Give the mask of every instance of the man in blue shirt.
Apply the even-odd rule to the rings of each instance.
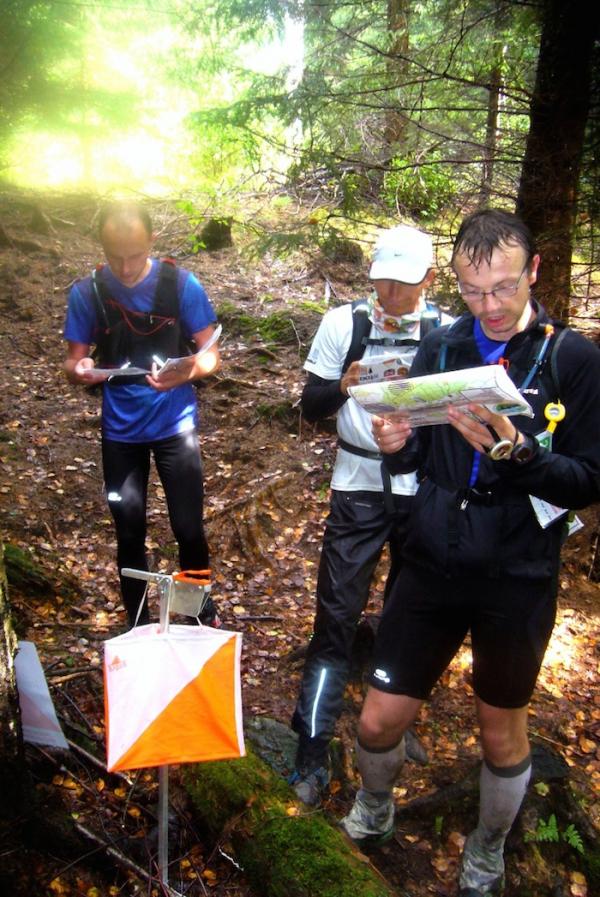
[[[193,382],[214,373],[221,364],[216,343],[198,354],[213,336],[216,316],[203,287],[189,271],[171,268],[171,305],[158,295],[166,292],[161,273],[166,264],[150,257],[153,240],[152,224],[146,211],[139,206],[112,204],[100,211],[98,231],[107,264],[71,288],[64,332],[69,347],[64,367],[70,383],[102,386],[102,455],[106,496],[116,526],[118,568],[148,569],[145,551],[147,490],[152,455],[164,489],[171,526],[178,544],[181,569],[206,569],[210,562],[203,524],[203,481],[198,436],[198,412]],[[143,582],[121,576],[121,590],[130,625],[149,621]],[[100,370],[108,365],[122,371],[133,364],[151,372],[137,376],[110,376]],[[203,622],[218,623],[214,606],[204,609]],[[161,373],[159,364],[169,356],[177,358],[177,364]],[[196,354],[185,354],[185,342],[196,348]],[[96,361],[91,355],[91,346],[96,345]]]

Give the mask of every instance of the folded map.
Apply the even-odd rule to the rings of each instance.
[[[397,416],[408,417],[412,427],[447,423],[447,409],[449,405],[462,406],[474,403],[483,405],[495,414],[534,416],[530,405],[521,395],[502,365],[486,365],[479,367],[384,382],[377,382],[361,384],[349,388],[349,394],[369,413],[386,417]]]

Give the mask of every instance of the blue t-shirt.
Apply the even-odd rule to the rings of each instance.
[[[164,392],[158,392],[146,384],[103,385],[102,430],[104,438],[127,443],[151,442],[187,432],[198,426],[198,415],[195,390],[191,382]],[[184,339],[216,322],[216,315],[203,287],[192,273],[178,267],[178,293],[180,305],[180,323]],[[73,285],[70,291],[64,331],[65,340],[91,345],[95,342],[96,326],[96,309],[92,294],[91,276]],[[135,287],[127,287],[115,277],[108,266],[104,266],[103,273],[109,294],[127,309],[151,312],[161,263],[154,258],[149,274]]]

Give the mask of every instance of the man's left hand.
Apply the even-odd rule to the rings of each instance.
[[[457,429],[470,445],[476,450],[484,454],[498,441],[490,431],[489,426],[495,431],[499,439],[506,439],[514,443],[518,440],[521,435],[509,417],[498,415],[491,412],[484,406],[471,403],[468,407],[468,413],[453,406],[448,407],[448,422]]]
[[[165,392],[188,382],[191,378],[195,363],[195,356],[191,355],[177,360],[176,365],[163,372],[154,362],[152,366],[152,373],[146,376],[146,382],[158,392]]]

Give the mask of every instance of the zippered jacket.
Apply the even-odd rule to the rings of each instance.
[[[543,364],[523,393],[534,410],[535,417],[515,416],[510,419],[521,432],[536,436],[548,427],[543,411],[548,402],[562,401],[567,416],[555,428],[551,450],[540,447],[530,462],[494,461],[481,454],[477,481],[472,489],[468,489],[475,452],[453,426],[441,425],[417,428],[403,450],[385,458],[391,474],[417,469],[420,486],[416,496],[404,552],[407,560],[450,575],[511,575],[529,578],[543,578],[557,575],[560,549],[566,534],[565,515],[544,529],[536,518],[530,498],[530,494],[561,508],[582,509],[600,499],[600,350],[582,335],[568,329],[552,357],[557,336],[553,337]],[[474,317],[467,313],[450,326],[436,329],[424,339],[410,372],[413,377],[439,372],[441,347],[446,344],[444,370],[458,370],[483,364],[473,336]],[[534,362],[550,320],[542,307],[532,301],[535,316],[527,328],[510,338],[504,354],[510,378],[520,388]]]

